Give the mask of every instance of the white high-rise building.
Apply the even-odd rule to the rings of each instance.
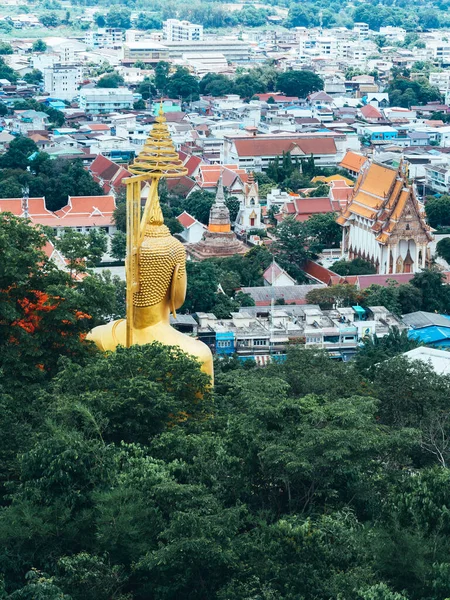
[[[198,24],[194,24],[187,21],[181,21],[177,19],[168,19],[163,24],[163,39],[171,42],[186,41],[203,41],[203,26]]]
[[[78,93],[78,87],[81,83],[83,74],[81,66],[60,64],[55,64],[44,68],[43,72],[44,84],[44,90],[51,96],[63,100],[72,100]]]

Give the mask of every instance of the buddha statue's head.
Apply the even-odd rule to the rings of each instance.
[[[186,294],[187,279],[186,272],[186,252],[181,242],[173,237],[164,222],[157,193],[150,200],[150,210],[145,228],[145,234],[139,248],[138,268],[139,272],[139,291],[135,292],[133,304],[137,307],[151,307],[163,303],[167,303],[174,317],[176,309],[180,308],[184,302]]]

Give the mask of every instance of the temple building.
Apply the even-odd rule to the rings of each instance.
[[[253,229],[265,229],[265,225],[262,224],[261,219],[261,206],[259,201],[258,184],[254,178],[253,173],[249,173],[247,182],[244,185],[244,196],[241,202],[240,207],[235,224],[235,231],[239,234],[243,234]]]
[[[414,273],[426,267],[428,263],[427,247],[432,238],[429,227],[426,223],[421,207],[418,202],[412,185],[408,183],[406,166],[402,163],[396,168],[367,161],[362,168],[347,207],[336,221],[343,227],[342,256],[351,260],[358,257],[373,263],[379,274],[404,273]]]
[[[195,260],[203,260],[207,258],[231,256],[237,254],[244,254],[249,250],[246,246],[238,240],[235,233],[231,231],[230,214],[225,202],[222,178],[220,178],[214,204],[212,206],[210,212],[208,228],[199,242],[194,244],[187,244],[186,249],[189,256]]]

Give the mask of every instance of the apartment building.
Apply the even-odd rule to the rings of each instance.
[[[134,101],[138,99],[139,94],[135,94],[126,88],[123,87],[119,88],[94,88],[82,90],[79,96],[79,109],[87,114],[103,114],[112,112],[116,112],[120,110],[132,110]]]
[[[197,313],[198,326],[198,337],[209,345],[214,353],[221,355],[235,354],[242,360],[249,359],[261,364],[282,359],[291,344],[308,349],[322,348],[326,350],[332,358],[344,361],[351,359],[362,340],[373,336],[384,337],[395,327],[402,331],[407,327],[383,306],[364,308],[360,306],[322,310],[316,305],[306,305],[300,306],[266,307],[258,306],[241,308],[239,312],[232,313],[232,319],[219,319],[212,313]],[[280,288],[264,287],[265,293],[273,293],[275,298]]]
[[[85,36],[85,41],[86,45],[93,49],[106,48],[120,48],[124,40],[124,30],[120,28],[100,28],[96,31],[88,31]]]
[[[55,65],[44,68],[43,73],[44,85],[44,89],[51,97],[55,97],[62,100],[71,100],[78,94],[78,87],[82,79],[83,74],[81,66],[56,64]]]
[[[188,41],[203,41],[203,26],[198,24],[194,24],[186,20],[182,21],[177,19],[168,19],[163,24],[163,39],[171,42]]]

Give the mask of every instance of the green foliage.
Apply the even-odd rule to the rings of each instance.
[[[359,347],[355,359],[356,368],[361,372],[368,372],[373,375],[376,371],[381,363],[393,357],[418,347],[420,344],[413,339],[409,339],[407,330],[400,331],[395,327],[387,336],[381,337],[375,336],[368,338],[363,341],[363,345]]]
[[[190,101],[199,100],[199,87],[197,79],[189,73],[188,69],[181,67],[177,67],[176,72],[167,80],[167,94],[172,98],[178,98],[187,99]]]
[[[116,6],[112,6],[109,10],[105,18],[106,24],[109,27],[128,29],[131,27],[131,12],[129,8],[125,7]]]
[[[119,260],[124,260],[126,253],[126,233],[119,230],[112,236],[111,243],[111,256]]]
[[[336,222],[336,215],[333,213],[328,213],[326,214],[317,214],[311,215],[305,223],[308,235],[314,242],[316,252],[322,251],[325,248],[330,248],[339,247],[342,236],[342,232],[340,227]]]
[[[425,209],[428,222],[434,228],[446,227],[450,225],[450,196],[446,195],[443,195],[439,197],[428,197],[425,205]]]
[[[187,212],[204,224],[207,225],[209,221],[209,213],[215,199],[214,195],[209,192],[202,190],[192,192],[185,202],[184,207]]]
[[[91,228],[88,234],[80,233],[70,228],[66,228],[61,236],[55,240],[55,245],[61,252],[68,261],[70,272],[79,273],[85,271],[87,267],[92,267],[97,266],[107,249],[107,234],[102,230]]]
[[[101,77],[97,83],[95,87],[102,88],[117,88],[124,85],[124,80],[122,76],[117,73],[112,73],[110,74],[106,74]]]
[[[237,217],[239,210],[240,206],[240,202],[238,198],[234,196],[230,196],[226,198],[225,203],[230,213],[230,219],[231,223],[234,223]]]
[[[16,193],[24,186],[29,186],[30,197],[38,197],[45,196],[47,209],[55,211],[66,205],[68,196],[103,195],[103,190],[99,184],[95,182],[90,173],[85,169],[81,160],[60,158],[52,161],[46,153],[38,152],[37,147],[31,139],[20,136],[12,141],[7,152],[0,157],[0,180],[2,187],[5,181],[4,197],[21,197],[22,192]]]
[[[311,304],[318,304],[323,309],[331,309],[335,307],[346,307],[355,305],[357,298],[357,291],[355,285],[343,284],[337,284],[318,289],[314,289],[308,292],[306,298],[307,302]]]
[[[36,69],[32,69],[32,71],[24,75],[23,78],[27,83],[31,84],[38,85],[42,82],[43,78],[42,72],[40,70]]]
[[[146,108],[146,104],[144,100],[142,99],[141,99],[134,102],[133,105],[134,110],[145,110]]]
[[[33,52],[45,52],[47,49],[47,45],[42,39],[38,39],[34,41],[33,44],[32,48]]]
[[[323,89],[324,83],[322,79],[312,71],[287,71],[278,75],[277,86],[279,90],[289,96],[294,96],[304,98],[313,92],[318,91]]]
[[[10,43],[6,42],[0,42],[0,55],[4,55],[13,54],[13,49]]]
[[[375,274],[377,269],[369,262],[359,258],[357,258],[350,261],[342,260],[335,262],[332,267],[332,270],[336,273],[342,276],[354,275]]]
[[[284,269],[295,279],[300,282],[305,280],[305,276],[302,270],[302,266],[305,260],[311,255],[307,247],[307,240],[308,234],[307,229],[302,223],[298,222],[292,217],[287,217],[278,225],[276,234],[277,238],[273,245],[273,249],[278,263]]]
[[[445,237],[437,242],[436,247],[436,251],[437,255],[444,259],[447,263],[450,263],[450,239],[449,237]]]
[[[413,105],[419,105],[434,101],[441,101],[441,95],[438,89],[429,85],[427,78],[422,81],[417,79],[411,80],[406,77],[398,77],[392,80],[387,90],[389,94],[390,104],[394,106],[401,106],[409,109]]]
[[[139,84],[136,89],[136,92],[142,95],[142,100],[147,100],[152,97],[156,94],[156,88],[154,84],[153,80],[146,76]]]

